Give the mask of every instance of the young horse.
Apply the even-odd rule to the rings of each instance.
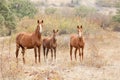
[[[23,32],[18,34],[16,38],[16,55],[17,61],[18,63],[18,58],[19,50],[20,46],[22,48],[22,52],[21,52],[23,56],[23,61],[25,64],[25,58],[24,57],[25,51],[26,49],[30,49],[34,48],[35,58],[35,63],[37,63],[37,47],[38,49],[39,63],[40,61],[40,51],[42,40],[41,36],[42,30],[43,19],[42,21],[37,20],[39,21],[37,21],[38,24],[36,30],[32,33],[27,33]]]
[[[85,44],[83,39],[82,32],[82,24],[80,28],[80,26],[77,26],[78,32],[78,36],[76,35],[72,35],[70,39],[70,57],[72,62],[72,50],[74,46],[75,50],[75,54],[74,52],[75,56],[75,60],[77,60],[76,55],[77,50],[79,50],[79,55],[82,62],[83,58],[83,54],[84,44]],[[82,53],[81,54],[80,49],[82,49]]]
[[[54,31],[56,30],[53,30],[53,34],[51,38],[44,38],[43,41],[43,50],[44,56],[44,60],[46,60],[46,57],[47,59],[49,48],[51,51],[51,57],[53,61],[53,49],[54,51],[54,59],[56,59],[56,52],[57,42],[56,35],[58,31],[59,30]],[[47,53],[46,51],[47,48]]]

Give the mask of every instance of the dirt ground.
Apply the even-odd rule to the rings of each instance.
[[[34,59],[34,51],[33,49],[29,50],[26,50],[25,58],[26,60],[26,64],[23,64],[22,59],[22,55],[20,51],[19,56],[19,60],[18,64],[16,63],[15,52],[15,43],[13,42],[9,42],[9,38],[0,38],[0,80],[120,80],[120,33],[118,32],[106,32],[106,31],[99,34],[85,36],[85,41],[84,58],[83,62],[80,62],[79,60],[79,56],[77,56],[77,61],[74,60],[74,54],[73,57],[73,61],[70,61],[69,50],[69,45],[68,47],[69,39],[69,35],[62,36],[62,40],[61,41],[61,36],[58,37],[59,40],[57,41],[59,42],[58,46],[61,45],[62,42],[66,42],[66,46],[60,48],[60,46],[57,50],[57,60],[52,62],[51,59],[50,54],[49,52],[48,62],[44,62],[43,57],[43,53],[41,50],[41,63],[39,63],[35,64]]]

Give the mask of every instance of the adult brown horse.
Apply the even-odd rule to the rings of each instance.
[[[43,41],[43,51],[44,55],[44,59],[45,61],[48,55],[49,49],[51,50],[51,56],[53,61],[53,49],[54,51],[54,58],[56,61],[56,53],[57,41],[56,36],[58,32],[58,30],[53,30],[53,34],[52,37],[48,38],[44,38]],[[47,48],[47,52],[46,50]]]
[[[74,52],[75,56],[75,60],[77,60],[76,55],[78,49],[79,51],[79,55],[82,62],[83,58],[83,52],[85,43],[84,42],[82,32],[82,24],[80,28],[80,26],[77,26],[78,34],[79,35],[72,35],[70,39],[70,57],[72,62],[72,50],[74,46],[75,50],[75,54]],[[81,54],[80,49],[82,49],[82,53]]]
[[[26,49],[30,49],[34,48],[35,58],[35,63],[37,63],[37,49],[38,47],[38,51],[39,63],[40,61],[40,50],[42,41],[42,37],[41,36],[43,24],[43,20],[39,21],[39,19],[37,22],[38,24],[34,32],[32,33],[28,33],[24,32],[20,33],[16,36],[16,53],[17,63],[18,61],[18,57],[20,46],[22,50],[23,61],[25,64],[25,58],[24,57],[25,51]]]

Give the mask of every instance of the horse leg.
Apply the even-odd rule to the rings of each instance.
[[[34,47],[35,59],[35,63],[37,63],[37,54],[36,47]]]
[[[43,48],[44,60],[44,62],[46,57],[45,52],[46,48],[43,46]]]
[[[56,48],[54,48],[54,58],[56,61]]]
[[[47,60],[48,56],[49,49],[47,47],[46,58],[48,63],[48,58]]]
[[[53,49],[51,49],[51,56],[53,62]]]
[[[48,55],[49,49],[47,47],[46,57],[47,59]]]
[[[41,45],[40,47],[39,45],[38,50],[39,62],[40,64],[40,55]]]
[[[20,46],[18,45],[16,45],[16,54],[17,64],[18,62],[18,58],[19,50]]]
[[[70,56],[72,62],[72,50],[73,48],[70,44]]]
[[[77,47],[75,50],[75,54],[74,52],[75,56],[75,60],[77,60],[76,55],[77,51]]]
[[[81,58],[83,61],[83,53],[84,47],[82,47],[82,56],[81,54],[82,58]]]
[[[22,48],[22,52],[23,62],[25,65],[25,60],[24,56],[25,52],[25,48],[23,46]]]
[[[80,47],[79,49],[79,54],[80,60],[81,62],[81,56]]]

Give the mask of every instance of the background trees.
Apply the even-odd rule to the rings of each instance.
[[[0,36],[9,35],[11,35],[11,31],[14,30],[15,30],[17,22],[17,20],[19,20],[24,17],[26,17],[24,16],[33,17],[36,13],[37,11],[34,5],[35,4],[33,4],[28,0],[8,0],[10,1],[6,0],[0,0],[0,26],[1,24],[0,29]]]

